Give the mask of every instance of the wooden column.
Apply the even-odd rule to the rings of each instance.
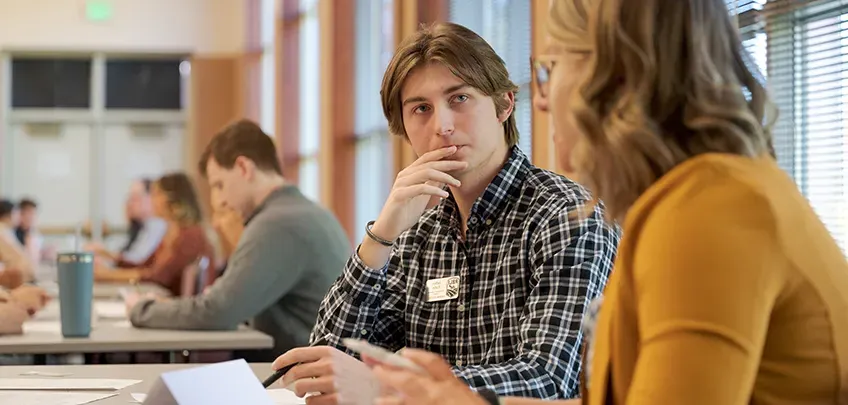
[[[321,105],[321,138],[319,156],[321,179],[321,201],[332,210],[348,234],[350,240],[354,239],[355,215],[355,88],[354,82],[355,76],[355,29],[356,1],[319,0],[320,31],[321,89],[320,95]]]
[[[241,82],[239,78],[241,59],[239,55],[230,56],[196,56],[192,58],[191,86],[189,114],[189,127],[188,131],[190,141],[187,155],[186,170],[195,179],[199,194],[206,213],[211,213],[209,201],[209,191],[206,181],[200,178],[197,165],[200,155],[214,135],[225,126],[239,117],[243,109],[241,90]]]
[[[300,120],[299,87],[300,74],[299,70],[300,28],[301,13],[298,0],[282,0],[281,11],[276,24],[276,85],[276,125],[275,136],[284,176],[292,183],[297,183],[299,178],[299,166],[300,158],[299,154]]]

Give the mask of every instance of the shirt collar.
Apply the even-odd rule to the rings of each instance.
[[[519,198],[522,185],[532,166],[529,160],[518,147],[513,147],[510,156],[502,168],[474,203],[468,221],[469,228],[482,224],[487,226],[496,221],[498,217],[506,211],[511,202]],[[455,220],[459,218],[455,202],[452,195],[448,199],[444,199],[440,204],[443,218]]]
[[[297,187],[291,184],[286,184],[279,187],[270,193],[254,210],[245,220],[244,223],[245,226],[262,211],[270,204],[274,201],[284,196],[292,194],[298,192]]]

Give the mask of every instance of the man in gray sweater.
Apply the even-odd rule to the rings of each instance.
[[[284,180],[273,142],[255,123],[243,119],[227,127],[210,142],[200,160],[200,171],[207,179],[211,189],[211,201],[216,208],[234,210],[245,218],[245,227],[236,247],[229,259],[225,273],[200,295],[175,299],[149,299],[135,295],[127,297],[126,302],[132,324],[137,327],[169,329],[217,330],[233,329],[247,320],[256,329],[272,336],[275,342],[273,350],[260,352],[246,357],[250,361],[270,361],[291,348],[307,345],[320,303],[329,288],[339,275],[352,248],[339,223],[331,213],[303,196],[297,188]]]

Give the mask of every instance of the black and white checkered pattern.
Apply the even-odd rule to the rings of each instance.
[[[589,302],[601,293],[612,266],[620,230],[604,223],[602,205],[595,205],[592,215],[575,216],[575,211],[591,198],[583,188],[559,175],[534,167],[519,149],[515,147],[507,163],[473,206],[465,241],[460,238],[460,218],[454,200],[446,199],[424,214],[415,226],[400,236],[385,269],[368,269],[356,254],[350,258],[344,271],[323,300],[311,340],[323,337],[332,345],[344,350],[340,340],[349,337],[363,338],[393,351],[404,347],[419,348],[438,353],[455,366],[454,373],[475,388],[487,387],[502,395],[544,398],[570,398],[578,395],[581,341],[581,320]],[[459,298],[428,303],[426,281],[451,276],[461,276]]]

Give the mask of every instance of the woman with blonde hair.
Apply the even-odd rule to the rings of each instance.
[[[550,18],[550,47],[538,57],[536,107],[549,113],[561,166],[605,202],[611,220],[622,222],[624,235],[584,363],[583,404],[848,404],[848,262],[790,177],[780,169],[772,155],[769,127],[774,118],[766,91],[755,78],[723,0],[553,0]],[[429,371],[426,377],[380,364],[375,373],[398,394],[383,399],[383,403],[434,404],[498,402],[489,392],[479,397],[452,377],[449,366],[431,354],[411,351],[407,356]],[[512,404],[534,401],[509,398],[499,401]]]
[[[99,281],[126,282],[143,281],[152,282],[160,285],[176,296],[181,295],[183,274],[187,267],[204,259],[209,263],[214,263],[214,249],[206,235],[199,201],[194,187],[188,176],[183,173],[175,173],[165,175],[152,184],[151,191],[151,198],[155,215],[166,220],[168,228],[162,242],[154,255],[153,263],[149,266],[124,269],[106,269],[98,265],[95,270],[95,279]],[[216,273],[212,271],[206,271],[203,285],[193,290],[200,291],[214,281]]]

